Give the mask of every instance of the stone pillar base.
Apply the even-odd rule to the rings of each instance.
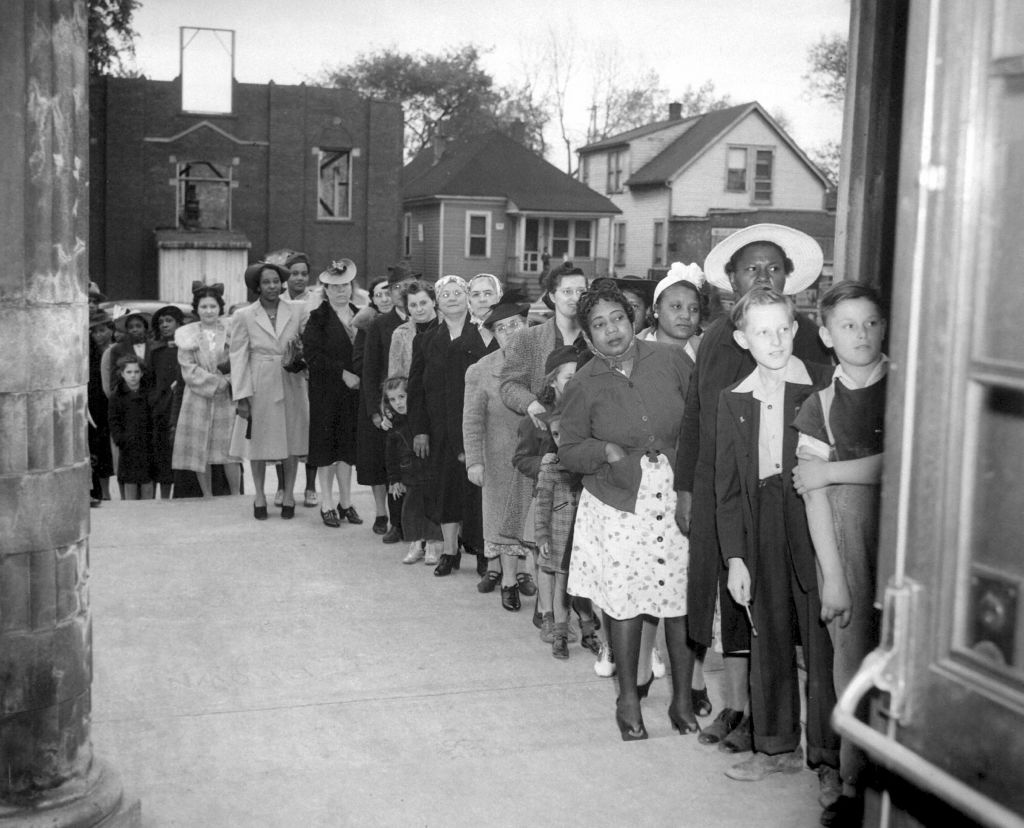
[[[34,802],[18,807],[0,804],[0,828],[99,828],[142,828],[140,800],[125,796],[120,778],[113,768],[100,760],[94,759],[89,772],[84,779],[74,780],[41,796]]]

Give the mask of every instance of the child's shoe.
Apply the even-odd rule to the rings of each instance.
[[[739,723],[721,742],[718,747],[719,750],[730,753],[739,753],[753,750],[751,730],[751,720],[749,715],[744,715]]]
[[[410,545],[407,555],[403,558],[402,563],[407,564],[416,564],[424,558],[424,553],[422,541],[413,541]]]
[[[589,650],[596,656],[600,656],[602,645],[599,637],[596,632],[596,626],[593,620],[581,621],[580,629],[581,633],[581,646]]]
[[[568,631],[566,623],[559,623],[554,625],[552,641],[552,656],[559,659],[569,659],[568,640]]]
[[[704,729],[698,737],[698,741],[703,744],[715,744],[719,743],[741,724],[744,717],[742,711],[725,708],[718,715],[711,725]]]
[[[437,565],[440,559],[442,546],[441,542],[427,542],[426,547],[426,554],[423,560],[426,565]]]
[[[594,671],[598,676],[605,677],[610,677],[615,674],[616,668],[612,651],[608,642],[601,642],[598,658],[594,665]]]
[[[554,636],[554,632],[555,624],[552,612],[545,612],[542,616],[541,629],[539,634],[542,642],[547,643],[552,643]]]
[[[518,589],[521,595],[531,597],[537,594],[537,587],[531,575],[526,572],[518,572],[516,578]]]

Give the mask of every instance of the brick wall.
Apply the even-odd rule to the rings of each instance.
[[[157,258],[153,235],[155,229],[176,226],[173,158],[203,158],[231,165],[236,184],[231,194],[232,228],[250,238],[252,258],[282,246],[307,251],[316,270],[341,255],[354,259],[362,275],[382,274],[400,255],[402,114],[399,105],[366,101],[350,91],[301,86],[234,84],[234,112],[227,116],[181,114],[179,81],[104,78],[94,81],[91,90],[90,206],[92,223],[90,257],[91,275],[111,298],[157,298]],[[353,162],[351,215],[346,221],[317,219],[317,162],[314,147],[357,149]],[[180,135],[205,120],[217,128],[202,127]]]

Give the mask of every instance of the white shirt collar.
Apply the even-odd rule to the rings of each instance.
[[[755,398],[760,400],[771,396],[762,383],[759,371],[756,367],[755,370],[745,378],[733,389],[734,393],[752,393]],[[784,379],[785,383],[812,385],[812,380],[802,360],[794,356],[789,359],[785,368]]]
[[[869,376],[867,381],[863,387],[868,387],[877,383],[887,376],[889,365],[889,358],[883,353],[879,361]],[[837,365],[833,373],[833,381],[838,380],[842,382],[845,387],[852,389],[856,389],[860,387],[854,382],[841,365]]]

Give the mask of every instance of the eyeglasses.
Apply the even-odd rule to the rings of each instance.
[[[493,333],[511,333],[521,329],[524,325],[523,321],[519,319],[515,319],[504,323],[500,322],[493,325]]]
[[[460,289],[452,289],[450,290],[444,290],[437,294],[439,298],[443,299],[456,298],[465,296],[465,292]]]

